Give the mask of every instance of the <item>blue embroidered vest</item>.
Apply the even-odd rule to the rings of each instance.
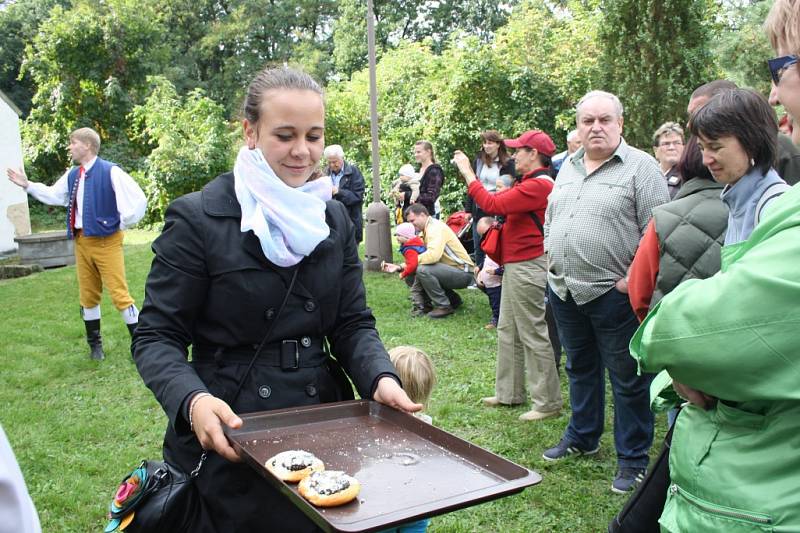
[[[120,220],[116,199],[110,176],[111,168],[116,164],[97,157],[93,166],[84,174],[84,183],[82,209],[82,231],[85,236],[107,236],[111,235],[119,230]],[[79,174],[79,167],[75,167],[68,173],[68,190],[72,191]],[[67,234],[70,239],[74,238],[73,230],[70,226],[71,211],[74,207],[70,204],[67,210]]]

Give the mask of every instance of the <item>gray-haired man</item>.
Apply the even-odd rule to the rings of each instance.
[[[345,161],[343,148],[339,145],[330,145],[324,149],[324,155],[328,164],[326,172],[333,182],[333,198],[344,204],[354,225],[356,242],[360,243],[363,235],[362,208],[365,186],[364,179],[359,169],[354,165]]]
[[[648,453],[653,437],[653,418],[649,405],[650,375],[637,375],[637,367],[628,350],[628,344],[638,325],[627,296],[627,272],[654,207],[669,200],[666,183],[654,158],[642,151],[628,146],[622,137],[623,111],[620,101],[614,94],[593,90],[582,98],[576,108],[578,130],[583,146],[563,164],[550,199],[545,218],[545,248],[548,253],[549,299],[568,358],[566,368],[569,380],[572,415],[562,440],[543,454],[544,459],[554,461],[572,455],[597,453],[604,426],[605,390],[605,369],[609,372],[614,400],[614,436],[619,468],[611,489],[620,493],[631,491],[643,478],[648,462]]]

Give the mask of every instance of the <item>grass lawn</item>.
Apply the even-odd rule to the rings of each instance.
[[[102,531],[106,509],[120,478],[143,458],[158,458],[166,420],[162,410],[141,381],[130,359],[128,331],[106,295],[102,302],[104,343],[107,359],[99,364],[89,360],[79,308],[74,267],[65,267],[14,280],[0,281],[0,406],[0,419],[15,451],[46,532],[77,532]],[[616,467],[611,431],[611,401],[609,395],[606,432],[599,455],[550,465],[540,458],[543,450],[558,441],[567,422],[567,415],[535,423],[517,421],[517,416],[529,408],[484,408],[479,398],[493,394],[496,333],[482,329],[490,315],[487,299],[480,291],[462,291],[464,307],[446,320],[410,319],[406,287],[393,276],[366,272],[368,300],[375,313],[385,345],[414,344],[431,354],[440,377],[428,410],[437,426],[542,474],[544,482],[517,495],[432,519],[430,532],[604,532],[608,522],[625,500],[609,491]],[[149,246],[155,232],[131,231],[125,235],[127,275],[133,297],[140,304],[152,255]],[[659,416],[657,443],[663,435],[664,420]],[[567,399],[566,379],[562,375],[562,391]]]

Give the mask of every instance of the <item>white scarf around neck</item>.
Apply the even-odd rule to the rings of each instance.
[[[324,176],[295,188],[286,185],[275,173],[259,148],[251,149],[245,146],[239,151],[234,167],[234,180],[236,197],[241,207],[241,232],[252,230],[259,240],[265,256],[276,265],[283,267],[294,266],[311,253],[319,243],[328,237],[330,229],[325,220],[325,202],[332,198],[332,183],[329,177]]]

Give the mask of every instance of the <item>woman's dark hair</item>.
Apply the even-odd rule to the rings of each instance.
[[[726,136],[734,136],[742,146],[756,167],[765,172],[775,163],[777,152],[777,137],[778,129],[776,116],[773,109],[762,95],[750,89],[736,89],[719,93],[694,113],[689,122],[689,129],[693,135],[713,140]]]
[[[480,134],[482,144],[487,141],[494,142],[499,144],[497,158],[498,158],[500,167],[504,166],[510,158],[506,147],[503,138],[497,130],[486,130]],[[487,154],[482,146],[478,154],[478,155],[486,166],[491,166],[495,160]]]
[[[431,156],[431,161],[432,163],[436,163],[433,146],[429,141],[422,140],[415,142],[415,146],[421,146],[426,150],[430,152]]]
[[[244,99],[242,110],[243,117],[253,124],[257,123],[260,117],[261,105],[264,93],[274,89],[306,90],[314,92],[324,98],[324,92],[318,83],[309,75],[302,71],[287,67],[267,67],[257,74],[250,84]]]
[[[691,136],[685,145],[682,155],[677,165],[677,170],[682,180],[682,184],[694,178],[699,178],[714,181],[712,174],[703,163],[703,157],[696,136]]]

